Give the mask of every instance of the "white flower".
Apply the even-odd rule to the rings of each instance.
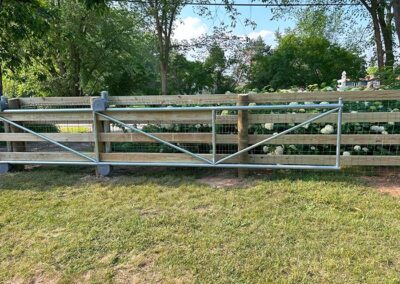
[[[367,107],[371,104],[369,102],[365,101],[364,103],[365,107]]]
[[[389,125],[395,125],[395,122],[388,122]]]
[[[352,111],[349,113],[358,113],[358,111]]]
[[[290,102],[289,105],[297,105],[299,103],[297,102]]]
[[[350,152],[346,151],[344,153],[343,151],[343,156],[351,156]]]
[[[320,105],[329,104],[329,102],[323,101],[325,102],[321,102]]]
[[[278,135],[278,133],[276,132],[274,132],[273,135],[274,136]]]
[[[329,125],[327,125],[319,131],[323,134],[330,134],[334,132],[334,130],[333,126],[328,124]]]
[[[222,116],[226,116],[229,115],[229,111],[227,110],[223,110],[221,113]]]
[[[307,105],[311,105],[315,103],[311,101],[312,102],[306,102],[303,104]]]
[[[266,153],[268,153],[269,147],[268,146],[264,146],[263,148],[263,152]]]
[[[305,113],[307,111],[304,109],[299,109],[300,114],[301,113]]]
[[[304,129],[308,129],[310,124],[309,123],[302,126]]]
[[[268,130],[273,130],[274,126],[274,123],[265,123],[264,128]]]
[[[174,124],[161,124],[161,127],[167,129],[167,130],[171,130],[174,129]]]
[[[253,103],[249,103],[249,106],[256,106],[256,103],[252,102]]]
[[[361,146],[357,145],[355,147],[354,145],[354,150],[358,152],[359,151],[361,151]]]
[[[180,131],[180,129],[179,125],[176,125],[174,129],[176,130],[174,131],[178,131],[176,132]]]
[[[196,129],[200,129],[201,127],[201,125],[200,124],[196,124],[195,127]]]
[[[362,150],[363,152],[368,153],[369,151],[370,150],[366,147],[363,147]]]
[[[311,146],[310,149],[314,151],[316,150],[316,147],[315,146]]]
[[[370,129],[370,130],[378,133],[383,133],[381,132],[385,131],[385,127],[383,126],[379,126],[373,125],[375,126],[371,126]]]
[[[384,135],[388,135],[388,132],[386,131],[382,131],[383,136]]]
[[[297,147],[294,145],[290,145],[289,148],[295,151],[297,150]]]
[[[399,112],[399,110],[400,109],[396,108],[391,111],[392,112]]]
[[[275,155],[283,155],[283,152],[284,150],[282,146],[277,146],[275,150]]]

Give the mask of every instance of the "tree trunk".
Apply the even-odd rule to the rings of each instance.
[[[161,94],[163,95],[167,95],[168,93],[168,62],[166,62],[164,58],[162,58],[160,63],[161,87]]]
[[[384,53],[381,35],[381,31],[377,15],[373,13],[370,15],[372,16],[374,33],[374,40],[376,44],[376,49],[378,65],[378,68],[381,69],[384,67]]]
[[[3,96],[3,76],[1,62],[0,63],[0,97]]]
[[[376,51],[378,67],[379,69],[383,69],[384,65],[384,54],[381,35],[381,31],[379,23],[379,21],[377,13],[377,8],[378,4],[376,0],[372,0],[371,2],[371,6],[364,0],[360,0],[361,2],[365,7],[371,16],[373,27],[374,35],[374,39],[376,46]]]
[[[71,44],[70,49],[71,71],[72,75],[71,79],[71,83],[70,92],[72,96],[80,96],[81,94],[80,81],[80,68],[81,62],[79,53],[75,44]]]
[[[392,1],[393,5],[393,10],[395,26],[398,39],[400,46],[400,1],[398,0],[394,0]]]
[[[386,11],[385,3],[381,3],[378,9],[378,18],[384,42],[386,58],[385,63],[386,66],[392,67],[394,64],[393,41],[391,17],[389,14],[385,16],[385,9]],[[387,11],[388,14],[391,11]]]

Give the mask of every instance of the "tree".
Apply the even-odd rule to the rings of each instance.
[[[31,57],[36,55],[38,50],[34,40],[41,35],[47,28],[46,18],[47,16],[44,5],[40,2],[35,0],[26,1],[10,0],[8,1],[0,1],[0,89],[0,96],[3,95],[3,77],[6,72],[14,72],[23,64],[29,61]]]
[[[358,5],[350,7],[346,6],[335,6],[334,11],[338,13],[347,13],[348,27],[350,29],[354,28],[354,20],[357,16],[360,19],[365,19],[365,17],[369,17],[371,24],[370,26],[373,32],[373,36],[374,40],[378,66],[381,70],[385,66],[393,67],[394,60],[393,49],[394,43],[393,39],[392,26],[394,16],[392,12],[393,7],[396,0],[391,1],[381,0],[357,0],[345,1],[341,0],[334,3],[339,4],[343,4],[350,3]],[[263,2],[272,3],[288,3],[288,0],[282,0],[278,1],[274,0],[262,0]],[[324,5],[325,1],[319,0],[313,0],[307,3],[312,4]],[[292,15],[296,15],[302,12],[292,7],[288,10]],[[298,4],[303,1],[297,0],[290,0],[291,4],[297,3]],[[284,10],[288,9],[283,7],[277,11],[279,11],[277,15]],[[324,8],[328,9],[328,5]]]
[[[190,61],[186,59],[184,55],[180,54],[173,54],[171,60],[170,64],[171,68],[170,73],[170,94],[177,94],[186,95],[198,93],[211,88],[213,83],[211,75],[204,66],[203,62],[197,61]]]
[[[393,14],[395,25],[396,32],[397,34],[399,46],[400,44],[400,1],[396,0],[392,0],[393,10]]]
[[[168,95],[168,75],[170,54],[174,46],[172,42],[172,37],[174,30],[174,25],[180,12],[184,6],[189,3],[185,0],[154,0],[140,1],[120,0],[123,2],[130,3],[129,8],[138,9],[143,16],[143,19],[148,21],[148,24],[152,26],[156,34],[158,41],[158,49],[160,65],[161,85],[161,95]],[[231,19],[234,20],[237,13],[233,6],[231,0],[222,0],[222,1]],[[205,6],[199,6],[198,12],[203,15],[208,13],[207,4],[213,2],[210,0],[201,0],[197,2]]]
[[[161,95],[167,95],[168,91],[168,66],[170,53],[172,45],[171,39],[173,31],[174,23],[181,10],[185,3],[185,0],[149,0],[147,1],[141,1],[134,4],[144,16],[145,18],[149,19],[149,23],[154,27],[158,41],[158,49],[160,66],[161,82]]]
[[[350,77],[357,78],[362,75],[364,62],[362,58],[350,51],[329,42],[326,38],[318,36],[301,36],[292,32],[278,37],[278,45],[271,55],[261,56],[254,62],[251,68],[250,88],[263,88],[269,85],[276,89],[279,88],[288,88],[294,86],[306,87],[307,85],[314,84],[331,83],[345,69]]]
[[[228,91],[233,91],[235,83],[231,76],[225,75],[230,65],[230,63],[225,56],[225,52],[221,47],[215,44],[209,48],[208,56],[204,62],[204,66],[209,74],[211,75],[212,81],[212,89],[213,93],[223,94]]]
[[[147,94],[153,94],[157,89],[158,78],[155,39],[153,35],[144,31],[143,23],[137,13],[123,9],[113,8],[99,10],[94,7],[89,9],[81,2],[60,0],[50,4],[48,8],[50,28],[42,37],[35,39],[40,51],[40,56],[32,56],[28,65],[21,68],[10,77],[18,95],[36,95],[45,96],[52,95],[63,96],[92,95],[107,88],[114,95]]]

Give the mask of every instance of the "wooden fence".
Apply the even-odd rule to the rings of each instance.
[[[135,96],[109,97],[109,104],[116,107],[131,106],[143,106],[154,107],[154,111],[144,113],[134,112],[112,112],[113,117],[126,123],[147,124],[152,123],[207,124],[211,121],[210,112],[205,111],[189,112],[182,111],[170,112],[157,111],[157,106],[180,105],[230,105],[238,103],[238,95],[234,94],[220,95],[162,96]],[[138,133],[110,132],[110,122],[103,118],[98,117],[99,127],[95,128],[96,133],[76,133],[71,132],[43,133],[48,137],[61,143],[95,143],[95,134],[99,142],[101,161],[108,162],[118,161],[141,162],[202,162],[190,156],[180,153],[115,152],[111,148],[111,143],[150,143],[155,141]],[[265,104],[285,104],[293,102],[336,102],[340,96],[346,104],[368,102],[387,102],[396,103],[400,98],[400,91],[384,91],[331,92],[305,93],[287,93],[249,94],[248,103]],[[46,160],[81,161],[82,159],[68,152],[50,151],[27,151],[27,143],[42,141],[39,137],[33,136],[5,123],[4,132],[0,132],[0,142],[6,142],[0,153],[0,161],[25,161]],[[71,112],[59,113],[38,112],[34,113],[0,113],[2,117],[26,126],[38,124],[71,124],[75,123],[92,125],[93,117],[91,113]],[[47,108],[71,108],[90,107],[92,97],[50,97],[48,98],[22,98],[9,100],[9,107],[13,109]],[[261,153],[255,154],[250,153],[247,158],[250,163],[267,164],[307,164],[330,165],[335,163],[335,155],[269,155]],[[400,133],[362,133],[342,134],[341,145],[387,145],[396,150],[400,145]],[[394,124],[395,128],[400,128],[400,113],[395,110],[378,111],[359,112],[343,112],[343,123],[361,123]],[[245,122],[249,125],[269,123],[284,124],[300,123],[318,114],[315,113],[249,113]],[[336,134],[311,133],[309,134],[289,134],[273,140],[268,144],[317,145],[336,145]],[[342,165],[389,166],[400,166],[400,154],[393,150],[395,154],[387,155],[373,154],[342,156]],[[158,137],[172,143],[199,144],[212,144],[212,133],[172,132],[153,133]],[[244,138],[237,134],[225,133],[216,135],[216,144],[221,145],[240,145]],[[216,118],[216,123],[222,125],[238,125],[238,114],[223,115],[219,114]],[[251,145],[274,134],[250,134],[245,137]],[[333,114],[320,119],[318,123],[336,123],[337,115]],[[234,157],[229,162],[240,162],[243,157]],[[211,158],[211,153],[199,153],[204,157]],[[219,158],[225,157],[226,153],[218,153]],[[94,152],[90,151],[86,155],[94,156]]]

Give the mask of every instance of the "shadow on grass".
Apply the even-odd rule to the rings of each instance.
[[[43,191],[51,191],[62,188],[64,189],[76,185],[110,183],[117,185],[133,185],[152,184],[169,188],[175,188],[184,185],[192,184],[196,183],[200,185],[199,179],[205,179],[218,177],[222,179],[236,179],[236,170],[230,169],[177,168],[143,167],[115,168],[110,177],[101,177],[97,178],[93,167],[63,166],[45,166],[41,167],[32,167],[24,171],[14,172],[4,175],[0,179],[0,190],[20,190]],[[286,180],[295,182],[300,181],[308,182],[313,181],[337,182],[344,183],[348,185],[365,185],[365,181],[360,178],[363,172],[356,168],[349,168],[341,171],[279,170],[255,171],[245,179],[245,183],[241,183],[236,189],[242,189],[248,187],[258,182],[269,181],[279,181]]]

